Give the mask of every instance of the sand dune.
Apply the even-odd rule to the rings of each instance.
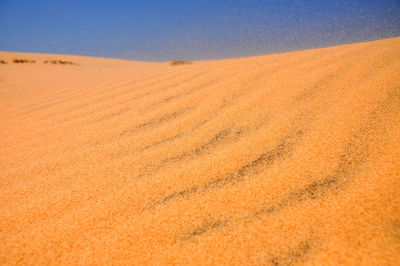
[[[7,62],[0,67],[0,264],[193,264],[266,265],[311,264],[336,264],[395,265],[400,258],[400,38],[379,41],[288,53],[237,59],[198,62],[174,66],[167,63],[151,63],[71,56],[0,52],[0,60]],[[69,61],[75,65],[45,64],[45,59]],[[11,63],[14,58],[29,60],[35,63]]]

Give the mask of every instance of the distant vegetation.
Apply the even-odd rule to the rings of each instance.
[[[56,60],[48,60],[44,61],[45,64],[49,63],[52,64],[56,64],[67,65],[65,64],[73,65],[77,65],[77,64],[70,61]]]
[[[70,61],[56,60],[46,60],[42,63],[47,64],[52,64],[69,65],[78,65],[75,63]],[[32,63],[30,64],[35,63],[37,62],[34,60],[22,59],[14,58],[11,62],[17,64]],[[0,64],[8,64],[8,62],[4,60],[0,60]]]
[[[13,63],[36,63],[36,61],[34,60],[20,59],[13,59]]]
[[[174,66],[179,65],[192,64],[192,62],[188,61],[181,60],[177,60],[175,61],[170,61],[170,65]]]

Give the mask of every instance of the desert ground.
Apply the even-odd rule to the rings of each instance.
[[[155,63],[61,55],[0,52],[0,265],[50,265],[54,264],[87,265],[117,264],[134,265],[198,264],[256,265],[329,264],[394,265],[400,262],[400,37],[376,41],[278,54],[223,60],[195,61],[190,64]]]

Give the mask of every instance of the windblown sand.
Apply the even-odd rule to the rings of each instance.
[[[400,262],[400,37],[372,42],[288,53],[237,59],[195,62],[187,65],[172,66],[167,63],[147,63],[68,56],[0,52],[0,58],[9,64],[0,64],[0,264],[44,265],[49,264],[226,264],[230,265],[336,264],[393,265]],[[69,60],[77,65],[43,64],[45,60]],[[35,63],[12,64],[13,58],[35,60]]]

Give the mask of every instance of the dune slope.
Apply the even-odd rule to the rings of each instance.
[[[0,67],[0,264],[195,264],[266,265],[356,263],[382,265],[393,265],[400,260],[400,37],[378,41],[288,53],[237,59],[196,62],[186,65],[172,66],[166,63],[151,63],[69,56],[0,52],[0,59],[8,62]],[[68,60],[74,64],[44,64],[44,60]],[[35,63],[11,63],[16,58],[35,60]]]

